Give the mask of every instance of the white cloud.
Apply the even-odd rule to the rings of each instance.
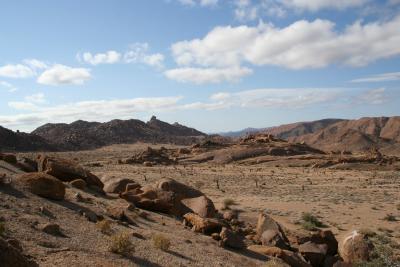
[[[13,92],[17,91],[19,89],[15,87],[15,86],[8,82],[4,81],[0,81],[0,86],[6,88],[8,92],[12,93]]]
[[[274,65],[286,67],[292,69],[317,68],[324,67],[331,64],[343,64],[353,66],[363,66],[378,60],[400,55],[400,15],[391,20],[383,22],[372,22],[365,24],[358,22],[348,26],[341,32],[335,31],[335,25],[332,21],[318,19],[313,21],[300,20],[284,28],[278,28],[270,24],[260,23],[257,27],[243,26],[233,27],[229,26],[213,28],[204,38],[178,42],[172,45],[172,52],[176,62],[180,65],[188,66],[192,65],[209,66],[237,66],[245,62],[257,65]]]
[[[49,67],[45,62],[35,59],[25,59],[23,62],[32,69],[34,70],[41,69],[45,69]]]
[[[118,63],[121,59],[122,55],[115,51],[111,50],[104,53],[100,53],[94,54],[87,52],[83,53],[82,56],[78,53],[78,58],[85,62],[93,65],[104,64],[111,64]]]
[[[234,2],[235,6],[234,12],[235,18],[241,21],[249,21],[258,19],[264,16],[271,16],[281,18],[286,16],[287,12],[286,8],[278,1],[274,0],[268,0],[254,1],[254,3],[249,0],[237,0]]]
[[[0,68],[0,76],[10,78],[28,78],[36,75],[36,74],[32,69],[27,66],[20,64],[13,65],[9,64],[1,67]]]
[[[364,92],[358,96],[356,97],[355,102],[359,104],[368,104],[379,105],[384,103],[388,101],[388,98],[385,93],[385,88],[377,88],[379,89],[374,89]]]
[[[76,85],[80,85],[82,84],[91,78],[90,70],[85,68],[74,68],[64,65],[56,64],[50,68],[45,71],[38,77],[37,82],[41,84],[57,86],[60,85],[66,85],[71,84]]]
[[[248,68],[240,67],[235,67],[231,68],[181,68],[171,69],[164,72],[165,76],[170,79],[180,82],[192,82],[197,84],[214,83],[218,83],[226,81],[229,82],[234,82],[238,81],[243,77],[251,74],[252,70]]]
[[[25,99],[27,102],[36,103],[45,103],[45,97],[43,93],[38,93],[28,96],[26,96]]]
[[[162,68],[163,66],[164,59],[164,55],[157,53],[153,54],[149,53],[149,47],[148,43],[136,43],[131,45],[129,51],[127,51],[124,55],[124,61],[127,63],[140,63],[148,65],[153,67]]]
[[[395,81],[400,80],[400,72],[393,72],[391,73],[385,73],[362,78],[352,80],[351,82],[357,83],[366,82],[378,82]]]
[[[75,103],[71,103],[54,106],[39,106],[26,101],[18,102],[10,102],[9,106],[19,110],[28,110],[29,112],[15,115],[5,116],[0,116],[0,125],[7,127],[15,128],[13,129],[24,127],[24,130],[30,130],[44,123],[51,122],[71,122],[80,119],[92,121],[105,121],[117,118],[132,118],[136,112],[156,112],[161,110],[166,111],[176,109],[178,102],[183,98],[179,96],[173,97],[138,98],[128,99],[105,100],[89,101],[83,101]]]

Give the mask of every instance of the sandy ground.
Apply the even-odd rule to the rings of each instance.
[[[92,151],[53,153],[61,157],[74,158],[98,176],[107,175],[131,178],[143,185],[155,182],[161,178],[172,178],[200,189],[220,208],[225,199],[233,199],[238,204],[232,207],[241,210],[240,218],[254,225],[259,212],[266,210],[289,230],[306,232],[299,223],[302,212],[309,212],[315,215],[340,238],[353,229],[368,229],[384,234],[396,242],[400,243],[400,223],[396,221],[389,221],[384,218],[390,213],[400,220],[400,171],[378,171],[318,169],[299,167],[281,167],[276,164],[266,163],[248,166],[235,164],[223,165],[200,164],[184,166],[160,166],[146,167],[139,165],[117,164],[118,160],[131,156],[135,152],[146,148],[147,144],[111,146]],[[130,230],[142,234],[146,240],[137,240],[135,255],[132,259],[124,259],[107,251],[107,238],[77,213],[78,207],[70,207],[74,202],[73,195],[76,189],[68,189],[68,200],[64,207],[49,201],[48,208],[58,215],[56,220],[70,238],[65,239],[45,237],[47,242],[54,242],[58,248],[48,248],[37,243],[45,238],[30,226],[33,221],[44,222],[48,219],[37,213],[37,209],[44,200],[33,196],[33,201],[0,192],[3,203],[8,200],[8,208],[0,205],[2,216],[9,220],[10,228],[22,227],[25,231],[13,231],[16,237],[21,240],[28,253],[37,258],[41,266],[207,266],[262,266],[263,261],[250,255],[222,249],[209,237],[196,234],[184,228],[179,221],[169,217],[151,213],[152,221],[142,220],[132,229],[116,224],[114,225],[115,231]],[[170,252],[163,252],[152,247],[151,236],[156,232],[162,232],[171,239],[172,247]],[[82,204],[101,213],[102,207],[118,200],[94,198],[92,204]],[[23,218],[15,211],[19,209],[27,210]],[[80,221],[79,227],[73,224]]]

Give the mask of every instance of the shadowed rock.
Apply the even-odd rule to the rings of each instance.
[[[65,193],[65,185],[60,181],[54,177],[45,173],[41,172],[35,173],[27,173],[19,175],[15,178],[15,182],[34,194],[47,198],[56,200],[60,200],[64,199]]]

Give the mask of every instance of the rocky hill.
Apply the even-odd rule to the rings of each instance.
[[[142,121],[133,119],[129,120],[114,120],[105,123],[81,121],[81,120],[68,124],[63,123],[55,124],[46,124],[36,129],[32,133],[41,137],[64,150],[75,150],[90,149],[113,144],[130,143],[141,141],[146,142],[163,143],[189,144],[198,138],[206,136],[206,134],[191,128],[176,123],[170,124],[159,120],[154,116],[146,123]]]
[[[400,155],[400,116],[393,117],[368,117],[355,120],[333,119],[326,119],[308,122],[300,122],[273,127],[260,129],[258,131],[264,133],[271,134],[278,138],[287,140],[291,142],[304,142],[313,147],[327,151],[365,151],[373,148],[377,148],[388,154]],[[230,133],[230,136],[242,136],[246,135],[247,131],[240,131],[235,134]],[[253,133],[257,131],[253,130]]]
[[[377,117],[375,118],[362,118],[358,120],[349,120],[337,122],[319,130],[308,134],[288,137],[289,140],[295,142],[301,142],[303,141],[312,146],[325,150],[337,150],[360,151],[364,151],[373,148],[378,148],[390,154],[399,154],[400,150],[400,117]]]
[[[56,150],[56,147],[52,145],[44,139],[38,135],[18,132],[14,132],[8,129],[4,128],[0,126],[0,151],[41,151],[39,150],[46,151],[52,151]]]

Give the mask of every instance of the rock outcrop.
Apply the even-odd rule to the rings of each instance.
[[[27,190],[34,194],[47,198],[55,200],[63,200],[65,195],[65,185],[59,180],[52,176],[42,172],[35,173],[27,173],[19,175],[15,178],[15,182],[20,185]]]

